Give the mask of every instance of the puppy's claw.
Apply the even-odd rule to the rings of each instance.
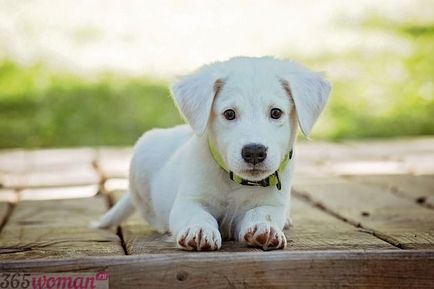
[[[179,232],[177,236],[177,247],[184,250],[206,251],[210,251],[217,250],[221,248],[221,237],[219,231],[208,225],[202,226],[197,225],[193,226],[187,227]]]
[[[264,223],[252,226],[241,232],[240,239],[245,241],[249,246],[258,247],[264,250],[269,250],[282,249],[286,247],[287,243],[286,237],[282,231],[274,227]]]

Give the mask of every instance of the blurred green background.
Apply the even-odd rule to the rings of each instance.
[[[0,148],[99,145],[132,145],[143,132],[154,127],[168,127],[182,122],[170,97],[168,89],[170,77],[148,77],[153,73],[129,75],[111,70],[96,73],[86,74],[51,66],[42,60],[24,64],[5,56],[0,59]],[[374,13],[355,23],[344,23],[357,33],[379,33],[380,37],[387,35],[392,41],[405,46],[405,53],[399,50],[369,49],[355,46],[344,51],[326,51],[312,56],[288,50],[280,55],[305,63],[309,67],[326,72],[333,85],[332,98],[313,133],[313,138],[337,141],[350,138],[392,137],[434,134],[434,22],[417,19],[402,21],[386,20]]]

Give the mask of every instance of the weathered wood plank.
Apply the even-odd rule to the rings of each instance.
[[[174,247],[174,240],[167,234],[161,234],[154,230],[141,216],[137,210],[133,215],[126,220],[120,227],[127,254],[130,255],[165,253],[182,253]],[[125,190],[115,190],[113,191],[108,191],[114,204],[121,199],[126,192]]]
[[[288,241],[288,246],[286,250],[312,250],[355,249],[395,249],[397,248],[354,226],[344,222],[296,198],[292,198],[293,210],[292,216],[295,225],[291,228],[285,231]],[[180,251],[175,248],[175,243],[173,239],[167,235],[160,234],[156,231],[142,219],[137,212],[121,226],[122,232],[127,251],[129,255],[160,253],[176,253]],[[253,251],[258,249],[248,248],[242,243],[231,241],[224,241],[222,247],[222,252],[234,252]],[[114,201],[118,201],[124,193],[121,191],[112,192]]]
[[[370,250],[371,249],[395,249],[397,248],[384,241],[379,239],[365,231],[328,214],[320,209],[309,204],[293,196],[292,199],[292,218],[294,223],[293,227],[285,231],[289,242],[287,250],[311,250],[360,249]]]
[[[388,174],[434,174],[434,163],[433,159],[434,147],[434,138],[415,138],[413,139],[407,139],[372,141],[363,141],[338,143],[318,142],[298,142],[295,152],[295,156],[297,167],[295,172],[296,176],[323,176]]]
[[[99,218],[107,210],[106,200],[101,197],[85,198],[62,200],[30,201],[19,202],[15,207],[6,225],[0,234],[0,260],[10,260],[44,258],[59,258],[98,255],[123,255],[124,252],[119,238],[113,230],[97,230],[89,227],[90,222]]]
[[[0,173],[0,182],[4,188],[17,188],[19,189],[24,188],[47,187],[70,186],[76,186],[94,184],[99,183],[99,177],[91,163],[83,164],[84,165],[61,167],[51,170],[37,170],[21,173]]]
[[[417,249],[418,248],[434,248],[434,213],[432,210],[419,206],[413,202],[396,196],[391,193],[384,188],[370,185],[370,186],[347,182],[347,183],[340,182],[335,184],[329,183],[308,185],[308,184],[293,186],[296,194],[303,196],[334,214],[354,224],[360,224],[364,229],[372,230],[375,235],[401,248]]]
[[[335,176],[356,174],[360,175],[376,173],[379,174],[403,174],[411,172],[411,168],[401,159],[396,158],[391,155],[378,157],[370,155],[367,151],[358,149],[349,145],[343,144],[321,143],[308,144],[302,143],[297,149],[295,155],[296,166],[295,177],[316,177]]]
[[[434,175],[416,175],[418,176],[410,175],[369,175],[365,176],[348,176],[345,178],[364,184],[370,184],[379,185],[391,191],[395,194],[402,197],[410,199],[420,204],[424,204],[430,207],[434,208]]]
[[[20,200],[44,200],[61,199],[82,198],[91,197],[97,194],[99,189],[99,185],[86,185],[84,186],[58,187],[38,188],[29,188],[20,190]]]
[[[415,155],[408,155],[404,157],[403,156],[403,161],[406,163],[409,168],[411,173],[413,174],[422,175],[424,174],[429,175],[427,174],[433,175],[434,173],[434,165],[433,156],[434,154],[433,149],[430,153]]]
[[[34,171],[55,170],[59,168],[78,166],[85,164],[90,164],[96,157],[96,150],[91,148],[75,148],[71,149],[55,149],[33,150],[0,150],[0,172],[19,173]]]
[[[434,147],[434,138],[430,137],[421,137],[419,138],[405,138],[385,140],[357,141],[346,142],[347,145],[351,146],[354,150],[352,159],[362,161],[358,164],[366,163],[367,167],[359,166],[356,170],[357,174],[369,175],[374,173],[391,174],[434,174],[434,163],[433,159]],[[352,173],[342,171],[343,175]],[[350,172],[355,170],[348,166]],[[372,162],[372,160],[378,162]]]
[[[109,178],[111,179],[107,179],[104,183],[103,190],[106,192],[111,192],[118,191],[120,192],[128,190],[128,179],[122,178]]]
[[[0,263],[0,271],[57,272],[94,272],[107,271],[110,276],[110,288],[278,288],[424,288],[434,288],[434,251],[415,250],[411,251],[393,250],[377,251],[312,251],[246,252],[242,253],[224,252],[201,253],[185,252],[181,254],[153,254],[138,256],[108,257],[92,257],[61,260],[30,260]]]
[[[324,142],[299,142],[296,147],[294,153],[294,159],[296,163],[295,177],[304,176],[311,177],[313,176],[318,177],[331,175],[335,173],[334,170],[329,170],[333,159],[333,164],[342,162],[351,159],[354,149],[350,146],[343,144]]]
[[[0,232],[5,222],[9,212],[10,206],[11,205],[5,202],[1,201],[0,202]]]
[[[7,202],[14,203],[18,201],[18,193],[16,190],[10,189],[0,189],[0,202]]]
[[[130,161],[132,154],[132,148],[115,148],[117,149],[109,148],[99,148],[97,155],[97,165],[100,171],[101,171],[105,178],[124,178],[128,176],[128,170]]]
[[[366,155],[379,159],[386,157],[392,157],[396,159],[400,159],[409,155],[426,155],[431,154],[434,148],[434,137],[412,137],[410,138],[386,139],[358,140],[344,142],[348,145],[352,147],[360,153]]]

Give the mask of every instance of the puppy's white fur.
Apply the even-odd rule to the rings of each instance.
[[[99,224],[101,228],[117,225],[133,211],[133,204],[148,222],[161,232],[171,232],[176,238],[178,247],[189,250],[214,250],[220,248],[222,238],[233,238],[264,249],[275,249],[286,247],[286,240],[282,231],[289,215],[290,203],[289,197],[294,159],[290,162],[280,174],[282,190],[272,187],[256,187],[240,185],[230,180],[227,172],[218,165],[210,153],[208,141],[213,142],[230,170],[245,179],[255,181],[263,179],[275,172],[287,153],[293,148],[297,130],[297,119],[303,133],[308,135],[326,103],[331,87],[321,76],[293,62],[266,57],[260,58],[239,57],[205,66],[174,84],[172,88],[172,93],[177,106],[189,125],[183,125],[168,129],[155,129],[144,134],[136,145],[130,168],[130,192],[104,216]],[[260,143],[268,148],[266,160],[255,166],[245,162],[241,155],[242,146],[250,143]],[[270,111],[273,107],[283,110],[283,116],[277,120],[270,118]],[[234,109],[237,119],[229,121],[222,116],[225,109]]]

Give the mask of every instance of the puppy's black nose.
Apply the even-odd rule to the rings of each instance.
[[[241,153],[243,159],[248,163],[255,165],[262,162],[266,159],[267,155],[267,149],[264,145],[252,143],[244,146]]]

